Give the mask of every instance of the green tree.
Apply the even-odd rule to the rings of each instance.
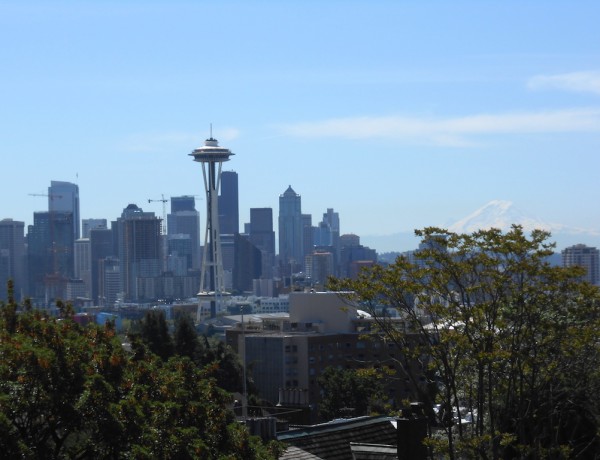
[[[373,405],[379,405],[383,397],[383,390],[381,382],[381,376],[373,369],[340,369],[328,366],[318,378],[318,383],[321,389],[322,397],[319,403],[319,412],[321,420],[330,420],[345,415],[349,412],[355,416],[369,415]]]
[[[19,314],[14,331],[4,327],[0,327],[0,411],[8,429],[2,433],[18,444],[20,453],[33,458],[59,458],[72,447],[87,429],[89,420],[84,416],[85,406],[81,400],[92,376],[101,381],[119,382],[124,353],[119,343],[114,341],[114,331],[108,329],[90,328],[83,331],[78,325],[70,320],[57,320],[37,311]]]
[[[147,345],[151,352],[166,360],[174,354],[174,345],[172,336],[170,334],[165,315],[162,310],[148,310],[141,321],[140,336],[143,342]]]
[[[201,369],[187,357],[175,357],[165,360],[142,346],[131,355],[124,350],[111,325],[100,327],[92,325],[81,327],[69,318],[54,318],[37,310],[16,313],[15,305],[1,305],[0,310],[0,444],[3,458],[57,459],[62,458],[133,458],[138,459],[201,458],[206,459],[229,458],[275,458],[280,451],[278,444],[263,445],[258,438],[250,437],[246,429],[233,421],[233,414],[227,407],[232,402],[229,393],[218,387],[210,369]]]
[[[600,307],[598,289],[580,281],[581,269],[549,266],[547,259],[553,249],[548,232],[534,231],[528,237],[518,225],[505,234],[495,229],[459,235],[439,228],[427,228],[416,233],[422,238],[422,249],[415,254],[415,262],[401,256],[389,267],[378,266],[362,273],[358,280],[332,280],[330,288],[354,292],[347,300],[360,303],[374,314],[382,333],[401,347],[406,342],[406,334],[396,328],[390,319],[376,313],[381,305],[398,310],[409,324],[411,333],[420,333],[421,340],[406,352],[426,362],[433,376],[428,383],[436,389],[435,399],[429,399],[428,392],[421,393],[429,407],[440,404],[440,426],[445,435],[443,440],[432,441],[438,452],[447,454],[450,458],[553,457],[587,455],[599,449],[598,436],[600,409],[597,396],[600,358],[596,337],[600,319]],[[473,422],[463,423],[465,417],[471,417]]]
[[[243,392],[243,370],[240,358],[231,347],[226,344],[219,339],[204,337],[204,353],[201,358],[201,363],[211,369],[211,374],[216,380],[219,386],[224,389],[231,392]]]
[[[186,356],[192,360],[192,361],[199,362],[204,352],[204,348],[201,341],[199,339],[197,331],[191,318],[189,315],[180,315],[176,321],[174,336],[174,350],[177,355]]]

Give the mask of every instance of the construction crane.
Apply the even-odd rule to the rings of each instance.
[[[51,200],[58,199],[62,199],[63,197],[62,195],[52,194],[31,193],[30,193],[27,195],[31,196],[42,197],[47,197]]]
[[[157,202],[162,202],[162,209],[163,207],[162,217],[161,234],[166,235],[167,231],[166,222],[166,204],[169,200],[165,199],[164,194],[161,194],[161,199],[148,199],[148,203]]]

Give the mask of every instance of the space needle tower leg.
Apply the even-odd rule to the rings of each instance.
[[[198,319],[202,318],[201,305],[206,301],[210,301],[211,309],[210,313],[211,317],[215,317],[217,312],[217,304],[223,296],[230,294],[225,291],[224,277],[220,237],[218,201],[218,193],[223,162],[228,161],[230,156],[234,154],[228,149],[219,147],[218,141],[211,137],[205,141],[203,146],[196,149],[190,154],[198,162],[202,163],[203,176],[207,202],[205,241],[201,268],[200,289],[198,293],[199,300],[198,311]]]

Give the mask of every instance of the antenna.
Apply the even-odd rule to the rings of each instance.
[[[211,139],[213,138],[212,133],[212,123],[210,123],[210,139]]]

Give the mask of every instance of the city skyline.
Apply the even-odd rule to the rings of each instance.
[[[392,235],[429,225],[450,226],[493,200],[505,200],[544,221],[600,232],[598,173],[600,166],[600,54],[596,42],[596,21],[600,8],[595,2],[453,2],[450,6],[440,2],[291,2],[281,6],[265,2],[114,2],[7,2],[0,4],[0,36],[7,45],[2,53],[5,71],[0,77],[3,99],[0,116],[6,172],[0,217],[33,224],[33,212],[47,210],[46,199],[28,195],[45,193],[52,179],[79,184],[82,218],[114,218],[131,202],[160,216],[160,204],[149,205],[147,199],[198,194],[201,184],[196,169],[190,166],[188,154],[209,137],[210,122],[218,141],[237,155],[231,168],[239,174],[240,224],[250,222],[250,208],[278,208],[278,198],[290,184],[302,198],[302,211],[317,218],[330,207],[341,217],[341,233],[356,233],[363,243],[381,251],[393,249],[372,244],[369,235]],[[196,206],[204,220],[206,202],[199,198]],[[582,233],[579,242],[597,245]],[[398,242],[397,250],[413,249]]]

